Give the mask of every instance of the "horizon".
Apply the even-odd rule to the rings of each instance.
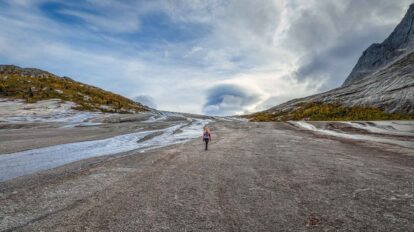
[[[112,1],[47,1],[43,0],[29,1],[10,1],[0,0],[0,23],[3,29],[0,33],[0,63],[41,69],[60,76],[67,76],[79,81],[128,97],[160,110],[222,116],[257,112],[293,99],[318,93],[340,86],[348,75],[364,50],[372,43],[382,42],[401,20],[411,2],[403,0],[395,2],[370,0],[363,3],[352,0],[344,2],[310,1],[301,4],[297,1],[260,1],[260,3],[247,1]]]

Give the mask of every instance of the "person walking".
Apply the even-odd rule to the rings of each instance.
[[[203,129],[203,133],[202,138],[205,143],[205,149],[207,152],[208,148],[208,144],[211,140],[211,134],[209,129],[206,125]]]

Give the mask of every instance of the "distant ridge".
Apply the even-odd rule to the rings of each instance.
[[[0,98],[21,99],[31,102],[35,102],[40,100],[53,99],[60,99],[64,101],[71,101],[78,105],[75,109],[79,110],[98,111],[116,113],[136,113],[150,110],[141,104],[124,97],[99,88],[75,81],[68,77],[60,77],[49,72],[33,68],[23,68],[13,65],[0,65]]]
[[[27,77],[50,77],[48,76],[56,77],[60,77],[46,71],[34,68],[22,68],[18,66],[14,65],[0,65],[0,74],[14,74]]]

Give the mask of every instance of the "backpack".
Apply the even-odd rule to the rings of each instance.
[[[204,132],[203,138],[205,139],[209,139],[209,132]]]

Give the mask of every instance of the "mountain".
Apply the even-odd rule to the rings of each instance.
[[[148,111],[147,107],[142,105],[122,96],[103,90],[99,88],[75,81],[68,77],[60,77],[51,73],[42,70],[30,68],[23,68],[12,65],[0,65],[0,98],[17,99],[22,99],[30,103],[41,100],[54,99],[59,99],[66,101],[73,102],[78,105],[74,108],[78,110],[97,111],[119,113],[135,113],[144,111]]]
[[[402,20],[394,30],[389,37],[379,44],[375,43],[370,46],[365,50],[350,74],[344,82],[343,86],[346,86],[364,79],[376,71],[386,66],[410,52],[412,52],[414,47],[414,4],[411,4],[406,14]]]
[[[294,120],[308,119],[311,120],[376,120],[399,119],[414,119],[414,24],[414,3],[409,8],[403,19],[385,41],[380,44],[374,44],[365,50],[350,74],[341,87],[326,92],[303,98],[292,100],[264,111],[247,116],[250,120],[263,121]]]

